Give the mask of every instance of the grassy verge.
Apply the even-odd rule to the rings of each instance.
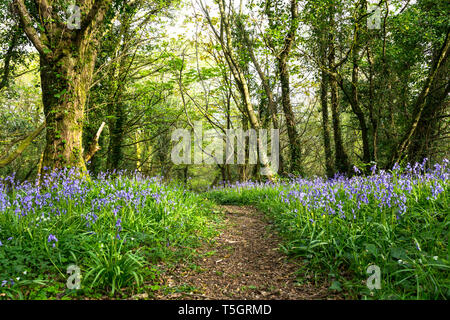
[[[446,161],[442,166],[438,164],[426,171],[421,163],[402,170],[398,167],[389,172],[381,171],[377,173],[373,167],[371,176],[356,176],[349,178],[338,176],[328,181],[319,178],[310,180],[300,179],[270,184],[265,184],[250,182],[221,187],[208,192],[208,197],[222,204],[254,204],[273,220],[284,239],[283,249],[289,254],[302,258],[306,267],[299,273],[312,272],[329,278],[332,284],[330,290],[346,291],[350,298],[373,299],[450,299],[450,273],[448,240],[449,214],[449,169]],[[379,269],[380,290],[376,281]]]

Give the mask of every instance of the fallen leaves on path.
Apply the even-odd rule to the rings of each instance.
[[[299,268],[298,262],[288,261],[286,256],[282,254],[278,248],[280,240],[274,232],[267,230],[268,224],[261,213],[252,207],[246,206],[221,206],[226,213],[224,230],[213,244],[206,245],[198,251],[202,256],[196,263],[196,268],[188,268],[184,265],[178,265],[163,276],[163,282],[171,286],[182,286],[190,288],[195,288],[195,292],[187,293],[175,293],[163,296],[157,295],[162,299],[206,299],[273,300],[278,299],[289,300],[312,299],[334,299],[339,298],[327,290],[328,286],[318,286],[306,281],[301,285],[296,282],[296,272]]]

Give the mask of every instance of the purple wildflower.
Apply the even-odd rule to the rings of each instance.
[[[54,247],[55,247],[55,243],[59,241],[58,240],[53,234],[50,234],[48,238],[48,242],[47,240],[48,243],[53,242],[52,245]]]

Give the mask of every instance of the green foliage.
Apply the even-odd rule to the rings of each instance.
[[[124,253],[122,249],[123,242],[118,240],[113,237],[111,245],[91,248],[94,250],[88,252],[89,257],[86,276],[83,278],[90,284],[90,288],[96,287],[105,288],[113,295],[117,289],[132,285],[140,286],[143,282],[143,274],[142,270],[146,265],[145,259],[139,252],[135,253],[128,251]]]
[[[314,181],[291,182],[274,185],[244,185],[216,189],[207,193],[209,198],[224,204],[253,204],[268,215],[284,239],[281,249],[288,254],[302,258],[303,270],[313,271],[323,277],[331,277],[331,290],[343,291],[351,298],[370,299],[448,299],[450,292],[450,264],[448,246],[448,235],[450,223],[448,211],[449,203],[449,189],[448,180],[444,180],[442,193],[435,199],[432,194],[433,184],[429,182],[419,182],[414,184],[411,191],[402,190],[394,173],[394,193],[405,196],[407,211],[396,219],[396,207],[381,206],[382,200],[369,195],[368,203],[363,205],[358,209],[356,198],[351,199],[341,183],[336,183],[330,188],[336,198],[329,204],[336,214],[328,214],[329,209],[317,208],[318,199],[306,206],[301,194],[320,194],[325,189],[314,185]],[[374,264],[381,268],[381,290],[369,290],[366,285],[366,280],[370,275],[366,273],[367,267]]]

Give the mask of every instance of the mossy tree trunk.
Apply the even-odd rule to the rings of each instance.
[[[328,66],[329,70],[332,70],[328,78],[328,82],[330,89],[331,97],[330,101],[331,105],[335,152],[335,170],[341,173],[349,172],[350,166],[348,157],[344,147],[341,128],[340,119],[338,89],[337,70],[335,58],[336,55],[335,50],[335,38],[334,34],[335,28],[335,14],[332,9],[330,16],[329,25],[329,31]]]
[[[49,59],[41,58],[40,64],[41,68],[41,80],[43,103],[47,126],[46,145],[44,153],[43,166],[48,167],[55,167],[74,166],[85,169],[84,154],[82,143],[82,137],[84,117],[84,111],[87,95],[92,77],[96,53],[91,43],[84,41],[79,44],[74,44],[68,40],[66,49],[57,59]]]
[[[123,106],[120,102],[116,102],[112,107],[111,113],[113,116],[109,123],[110,132],[110,136],[108,158],[108,169],[118,169],[122,163],[123,157],[123,152],[122,147],[124,136],[125,115]]]
[[[322,129],[324,148],[326,173],[327,177],[331,178],[334,174],[334,168],[332,158],[332,151],[331,146],[329,121],[328,100],[328,75],[326,71],[321,71],[320,97],[321,102],[322,124]],[[325,66],[326,54],[326,45],[325,41],[322,41],[322,51],[321,53],[323,61],[322,62]]]
[[[78,3],[81,14],[80,25],[70,29],[57,12],[67,8],[63,7],[52,9],[53,1],[47,0],[36,0],[35,4],[39,10],[37,17],[30,15],[34,10],[33,5],[20,0],[14,0],[13,4],[18,18],[25,33],[38,52],[40,57],[42,97],[46,122],[46,143],[43,160],[43,167],[58,168],[69,166],[75,166],[85,170],[86,168],[82,143],[82,137],[85,105],[93,74],[98,46],[98,34],[106,13],[113,0],[85,1]]]
[[[291,101],[291,96],[290,77],[288,61],[294,44],[299,23],[298,0],[290,0],[289,12],[288,23],[288,30],[281,44],[281,50],[279,45],[270,36],[267,41],[269,46],[276,57],[281,89],[282,106],[285,117],[289,142],[290,158],[290,169],[292,173],[300,174],[304,174],[302,164],[302,151],[300,138],[296,126],[296,120]],[[273,30],[279,30],[279,26],[275,23],[275,14],[272,10],[273,3],[267,1],[265,11],[269,21],[269,27]]]

